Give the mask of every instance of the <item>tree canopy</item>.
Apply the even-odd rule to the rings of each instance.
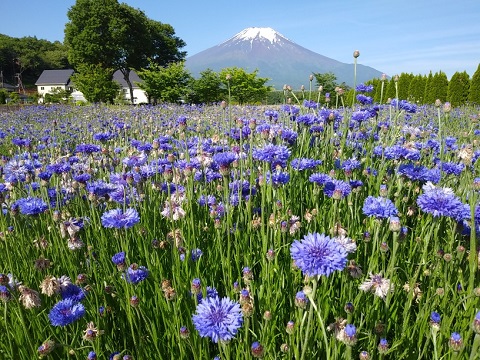
[[[187,52],[179,51],[187,44],[176,36],[172,26],[148,18],[142,11],[129,6],[116,0],[77,0],[74,6],[70,8],[67,14],[69,20],[65,26],[65,43],[68,47],[68,58],[72,65],[77,68],[82,65],[97,65],[106,69],[120,70],[130,88],[131,98],[133,102],[133,88],[129,78],[131,69],[141,70],[153,65],[165,66],[172,62],[178,62],[185,58]]]
[[[63,44],[57,41],[52,43],[46,40],[29,37],[15,38],[0,34],[0,69],[3,73],[4,81],[16,85],[15,75],[20,73],[24,84],[33,85],[44,69],[64,69],[70,66],[67,59],[67,49]]]

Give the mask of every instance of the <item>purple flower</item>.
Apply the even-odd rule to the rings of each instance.
[[[282,167],[286,167],[286,162],[290,155],[290,150],[286,146],[280,145],[267,144],[262,148],[253,149],[252,153],[253,159],[263,161],[270,163],[272,168],[275,168],[278,164]]]
[[[422,211],[432,214],[434,217],[445,216],[456,218],[464,211],[464,205],[458,197],[454,193],[452,189],[435,187],[431,182],[427,182],[422,188],[424,192],[417,199],[417,204]]]
[[[328,182],[332,180],[332,179],[329,175],[322,173],[315,173],[311,175],[310,174],[309,181],[319,185],[322,186],[326,184]]]
[[[121,265],[125,264],[125,252],[118,252],[120,253],[116,253],[113,257],[112,255],[112,262],[116,265]]]
[[[332,180],[326,183],[323,190],[325,195],[331,198],[339,200],[340,199],[349,195],[351,191],[351,188],[349,184],[341,180],[332,179]]]
[[[137,264],[131,264],[127,269],[126,273],[125,274],[125,278],[128,283],[137,284],[142,281],[146,279],[148,277],[149,273],[148,269],[146,267],[142,266],[139,267]]]
[[[313,169],[322,164],[321,160],[310,159],[306,158],[295,158],[297,159],[293,159],[290,163],[290,166],[294,169],[298,171],[309,169]]]
[[[201,337],[209,337],[215,344],[219,341],[225,342],[231,340],[237,333],[243,322],[243,315],[239,303],[231,300],[227,297],[222,298],[214,297],[213,298],[207,297],[202,302],[197,305],[196,312],[192,318],[194,326],[199,333]]]
[[[202,250],[198,248],[191,250],[191,260],[193,261],[197,261],[203,254]]]
[[[71,299],[60,300],[57,304],[55,304],[48,315],[50,322],[53,326],[65,326],[71,324],[85,315],[85,309],[82,304]]]
[[[12,208],[19,208],[21,213],[25,215],[37,215],[44,212],[48,209],[47,205],[42,199],[33,197],[29,197],[27,198],[23,198],[18,200],[12,204]]]
[[[365,199],[362,210],[365,215],[370,217],[373,216],[377,218],[389,218],[393,216],[397,216],[398,211],[392,201],[386,198],[369,196]]]
[[[323,275],[328,276],[336,270],[343,270],[347,261],[347,253],[343,247],[337,243],[334,239],[322,234],[314,233],[309,233],[301,240],[295,240],[290,247],[291,256],[295,263],[306,275],[311,276]]]
[[[362,83],[356,86],[356,91],[360,92],[364,92],[368,93],[372,92],[374,88],[373,85],[366,85]]]
[[[73,301],[78,302],[84,299],[86,295],[85,296],[85,291],[80,287],[74,284],[70,283],[69,282],[66,286],[62,286],[60,292],[61,296],[63,300],[70,299]]]
[[[356,98],[359,103],[365,105],[372,104],[373,102],[373,101],[372,97],[363,95],[364,94],[359,94],[355,96],[357,97]]]
[[[77,145],[74,151],[76,153],[93,154],[91,153],[99,152],[101,151],[101,147],[99,145],[89,144],[80,144],[78,145]]]
[[[129,208],[124,212],[120,209],[114,209],[106,212],[102,215],[101,220],[103,226],[107,228],[119,228],[117,229],[123,228],[127,229],[138,223],[140,219],[137,211],[133,208]]]

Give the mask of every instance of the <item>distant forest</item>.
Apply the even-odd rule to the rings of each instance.
[[[12,85],[17,85],[17,80],[16,75],[20,74],[24,88],[32,88],[43,70],[48,69],[62,69],[71,68],[67,58],[67,48],[59,41],[52,42],[34,37],[30,37],[14,38],[0,33],[0,70],[3,75],[3,81]]]

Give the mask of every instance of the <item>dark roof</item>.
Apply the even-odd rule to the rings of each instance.
[[[38,79],[35,85],[46,85],[53,84],[57,85],[58,84],[65,85],[69,84],[71,75],[74,73],[74,69],[65,69],[63,70],[44,70]]]
[[[10,84],[3,82],[2,84],[0,81],[0,89],[4,89],[8,91],[13,91],[17,89],[16,87]]]
[[[117,81],[121,86],[123,88],[129,87],[128,86],[125,80],[121,71],[117,70],[114,74],[113,76],[113,80]],[[133,88],[138,88],[140,87],[136,84],[138,83],[142,83],[143,82],[138,75],[134,70],[131,70],[129,76],[130,80],[132,84]]]

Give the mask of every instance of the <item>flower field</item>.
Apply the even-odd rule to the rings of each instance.
[[[368,86],[359,86],[358,106],[339,109],[310,100],[279,106],[214,106],[164,105],[152,107],[61,106],[31,107],[0,115],[0,197],[2,204],[0,222],[0,359],[251,359],[480,359],[480,275],[479,265],[480,195],[480,138],[479,109],[474,107],[450,108],[447,103],[421,107],[402,100],[380,105],[371,104]]]

